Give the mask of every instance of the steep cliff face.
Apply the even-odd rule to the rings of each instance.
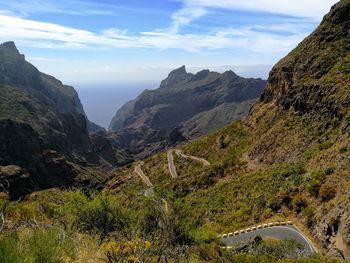
[[[23,195],[38,189],[68,185],[72,184],[77,174],[73,167],[62,154],[50,149],[43,139],[30,125],[13,121],[9,119],[2,119],[0,123],[0,182],[3,189],[9,192],[11,198],[17,198]]]
[[[320,26],[295,49],[287,56],[277,63],[270,73],[267,85],[263,91],[259,101],[253,108],[247,121],[251,125],[255,126],[258,135],[255,148],[249,153],[251,157],[263,160],[268,163],[285,160],[289,158],[297,159],[307,145],[312,145],[318,134],[326,133],[329,128],[335,128],[343,131],[347,129],[349,121],[350,55],[350,32],[349,28],[350,20],[349,1],[342,1],[334,7],[324,18]],[[287,124],[291,127],[286,129]]]
[[[88,130],[89,126],[96,131],[102,130],[89,122],[85,114],[77,93],[73,87],[67,86],[53,77],[40,72],[32,65],[26,61],[24,55],[20,54],[13,42],[7,42],[0,45],[0,166],[5,167],[11,165],[17,166],[30,176],[20,177],[17,172],[12,176],[6,178],[8,182],[15,182],[7,186],[12,194],[17,195],[32,191],[36,187],[41,188],[71,184],[77,174],[70,162],[86,162],[93,160],[100,161],[97,151],[98,144],[91,141]],[[24,182],[31,181],[26,189],[17,187],[20,182],[19,178],[23,178]],[[108,158],[115,162],[115,153]],[[0,177],[0,183],[6,182],[4,178]]]
[[[350,41],[350,0],[342,0],[332,8],[330,12],[324,18],[320,26],[295,49],[278,63],[271,71],[267,84],[259,100],[251,110],[245,123],[252,132],[251,145],[245,159],[250,170],[278,164],[299,162],[304,163],[307,171],[305,180],[308,188],[312,184],[319,184],[320,191],[316,198],[310,196],[306,187],[299,193],[304,201],[310,212],[308,221],[300,213],[296,213],[307,226],[311,228],[314,236],[322,245],[330,255],[350,257],[349,235],[350,231],[349,226],[350,215],[348,203],[350,192],[349,184],[350,180],[350,156],[348,151],[350,144]],[[332,172],[323,179],[311,179],[320,174],[322,169]]]
[[[78,153],[86,152],[91,146],[87,130],[87,124],[86,117],[77,94],[72,87],[64,85],[56,79],[40,72],[33,66],[25,61],[24,56],[19,53],[13,42],[8,42],[0,45],[0,74],[1,96],[0,101],[0,118],[5,119],[11,119],[30,124],[39,134],[43,136],[50,146],[54,149],[67,152],[74,151]]]
[[[259,95],[266,82],[260,79],[248,79],[240,77],[230,70],[222,74],[205,70],[195,74],[187,73],[184,66],[171,72],[167,78],[161,82],[159,89],[153,90],[145,90],[140,96],[124,105],[117,113],[110,125],[110,131],[116,132],[121,145],[136,153],[152,153],[152,148],[158,150],[187,138],[193,138],[207,133],[228,123],[243,117],[248,111],[250,106]],[[178,141],[174,140],[176,136]]]
[[[348,107],[347,101],[347,93],[349,86],[349,67],[350,59],[349,55],[350,43],[350,29],[349,24],[350,8],[346,1],[342,1],[339,5],[334,7],[328,15],[326,15],[321,24],[317,29],[286,57],[279,62],[271,71],[268,84],[261,97],[260,101],[266,103],[274,101],[286,109],[291,107],[300,112],[316,112],[320,114],[325,114],[329,117],[343,118],[344,114],[343,109]]]

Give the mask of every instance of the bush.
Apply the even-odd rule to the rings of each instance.
[[[72,248],[74,245],[68,237],[67,239],[63,231],[60,233],[57,229],[52,229],[48,230],[39,230],[34,232],[28,241],[28,248],[34,263],[58,263],[62,262],[64,256],[67,249],[67,251],[69,256],[74,258],[75,256],[74,249]]]
[[[309,227],[313,224],[314,208],[310,207],[306,207],[302,209],[302,216],[305,217],[306,221],[306,223]]]
[[[91,234],[98,235],[102,241],[111,233],[115,231],[122,232],[126,231],[128,226],[128,221],[121,211],[117,200],[114,196],[102,193],[98,194],[92,194],[91,199],[85,196],[79,190],[71,194],[68,206],[72,211],[75,217],[73,225],[82,231]]]
[[[254,252],[254,254],[259,255],[264,255],[268,254],[273,256],[273,257],[278,259],[291,258],[298,258],[301,253],[303,249],[303,246],[297,242],[293,240],[278,240],[270,239],[272,240],[267,240],[259,243]]]
[[[301,212],[303,208],[307,207],[307,203],[306,199],[302,196],[300,195],[296,195],[293,200],[293,208],[296,213],[300,213]]]
[[[51,229],[37,229],[33,230],[27,229],[19,233],[7,236],[3,236],[0,241],[0,262],[13,263],[58,263],[62,262],[66,259],[75,260],[77,252],[72,237],[62,230],[54,228]]]
[[[3,237],[0,241],[0,262],[13,263],[18,263],[22,262],[20,253],[18,251],[18,240],[16,236],[14,235],[10,235],[12,236]]]
[[[339,153],[342,154],[346,153],[348,150],[346,146],[344,146],[339,149]]]
[[[231,262],[252,262],[256,263],[261,262],[267,263],[271,262],[283,262],[280,260],[289,259],[293,259],[292,263],[298,258],[303,251],[303,246],[297,242],[293,240],[282,240],[268,239],[266,240],[261,240],[257,243],[253,244],[250,246],[248,245],[249,252],[242,251],[242,247],[238,246],[233,249],[234,250],[224,251],[224,258],[228,259],[230,263]]]
[[[108,263],[114,263],[123,262],[134,263],[145,262],[147,257],[149,257],[149,251],[151,247],[151,242],[147,241],[136,238],[132,240],[120,241],[117,242],[113,239],[106,242],[101,245],[101,248],[104,254],[106,255]]]
[[[319,195],[322,201],[325,202],[330,200],[334,198],[336,194],[336,190],[333,185],[328,184],[330,183],[326,183],[322,185],[319,192]]]
[[[318,197],[320,189],[322,185],[325,181],[327,176],[333,173],[334,169],[332,168],[325,168],[327,169],[322,169],[312,173],[310,179],[307,181],[306,186],[307,191],[311,194],[310,195],[316,198]]]

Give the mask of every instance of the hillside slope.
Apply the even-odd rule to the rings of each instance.
[[[271,220],[293,219],[319,247],[321,253],[327,256],[350,259],[350,210],[349,206],[350,190],[350,130],[349,126],[350,72],[350,0],[342,0],[325,16],[320,26],[272,69],[267,84],[258,102],[254,105],[245,119],[182,146],[184,154],[205,158],[212,164],[208,167],[201,166],[198,162],[176,157],[175,162],[178,175],[177,179],[171,179],[167,166],[166,153],[160,153],[144,161],[143,170],[153,183],[156,196],[166,199],[177,212],[183,216],[183,221],[187,228],[191,229],[195,239],[204,240],[209,236],[232,231]],[[128,195],[129,207],[138,205],[137,193],[140,189],[140,179],[133,175],[132,169],[125,168],[116,172],[119,176],[113,178],[105,185],[107,190]],[[124,184],[122,179],[126,174],[130,175]]]
[[[58,80],[51,76],[40,72],[32,65],[26,61],[24,55],[20,54],[13,42],[7,42],[0,45],[0,165],[4,167],[11,165],[16,165],[18,170],[23,173],[16,174],[1,172],[0,177],[0,183],[9,182],[8,190],[17,195],[33,191],[35,187],[39,188],[71,184],[77,173],[70,162],[85,163],[98,159],[95,153],[96,146],[90,138],[88,129],[92,126],[95,130],[102,130],[88,121],[76,91],[72,87],[64,85]],[[16,188],[16,182],[22,178],[26,178],[27,187]],[[21,175],[28,174],[30,179],[26,176]]]
[[[133,153],[142,157],[158,150],[188,138],[194,138],[212,131],[246,115],[251,105],[259,95],[266,82],[260,79],[248,79],[240,77],[230,70],[222,74],[205,70],[194,74],[186,72],[185,65],[171,72],[167,78],[163,80],[159,88],[155,90],[146,90],[136,99],[125,104],[117,113],[110,125],[110,131],[116,132],[120,144],[127,148]]]

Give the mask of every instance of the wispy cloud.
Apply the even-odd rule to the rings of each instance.
[[[293,25],[285,25],[285,29],[295,33],[291,34],[281,35],[259,31],[259,27],[227,28],[203,35],[204,34],[182,34],[171,32],[142,32],[138,35],[127,35],[127,30],[113,29],[105,30],[99,33],[62,26],[57,24],[34,21],[22,18],[0,15],[0,38],[2,41],[11,40],[15,40],[21,45],[33,47],[70,49],[107,48],[146,48],[169,49],[177,49],[195,52],[202,50],[225,49],[238,49],[242,51],[271,52],[278,52],[288,50],[305,36],[306,32],[294,32]]]
[[[203,8],[218,8],[236,10],[240,10],[278,14],[300,17],[305,17],[317,21],[319,21],[325,13],[327,13],[330,7],[334,4],[338,2],[338,0],[269,0],[248,0],[244,1],[240,0],[183,0],[184,4],[188,6]]]
[[[18,16],[26,17],[34,13],[53,13],[71,15],[81,16],[102,15],[109,15],[114,14],[116,10],[115,6],[108,5],[96,3],[92,3],[84,1],[70,0],[53,1],[49,0],[30,0],[22,1],[18,0],[4,1],[0,0],[2,12],[9,12],[14,13]]]
[[[190,24],[193,21],[207,14],[207,10],[203,7],[185,6],[185,7],[174,13],[171,18],[172,18],[172,25],[170,29],[171,33],[177,33],[179,30],[181,26],[186,26]]]

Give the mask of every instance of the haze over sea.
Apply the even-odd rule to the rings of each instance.
[[[154,74],[149,80],[139,80],[135,79],[135,83],[130,81],[123,83],[119,82],[115,79],[113,83],[105,84],[100,84],[96,82],[93,82],[89,84],[72,80],[65,84],[73,85],[77,91],[86,113],[90,120],[103,127],[108,128],[110,122],[117,110],[130,100],[134,99],[146,89],[155,89],[159,87],[160,83],[175,67],[173,68],[167,68],[155,69],[151,72]],[[213,71],[221,72],[221,73],[227,70],[232,70],[239,75],[243,77],[261,78],[266,79],[271,68],[271,65],[255,65],[253,66],[224,66],[210,67],[209,69]],[[186,67],[187,71],[190,72],[195,73],[209,67],[202,66],[204,67]],[[143,75],[147,75],[145,72]]]
[[[110,122],[113,117],[119,108],[128,101],[137,97],[143,90],[152,88],[157,87],[158,83],[154,82],[155,83],[120,84],[100,86],[96,85],[92,86],[79,86],[75,88],[79,94],[80,99],[84,107],[85,112],[90,120],[103,127],[108,128]]]

